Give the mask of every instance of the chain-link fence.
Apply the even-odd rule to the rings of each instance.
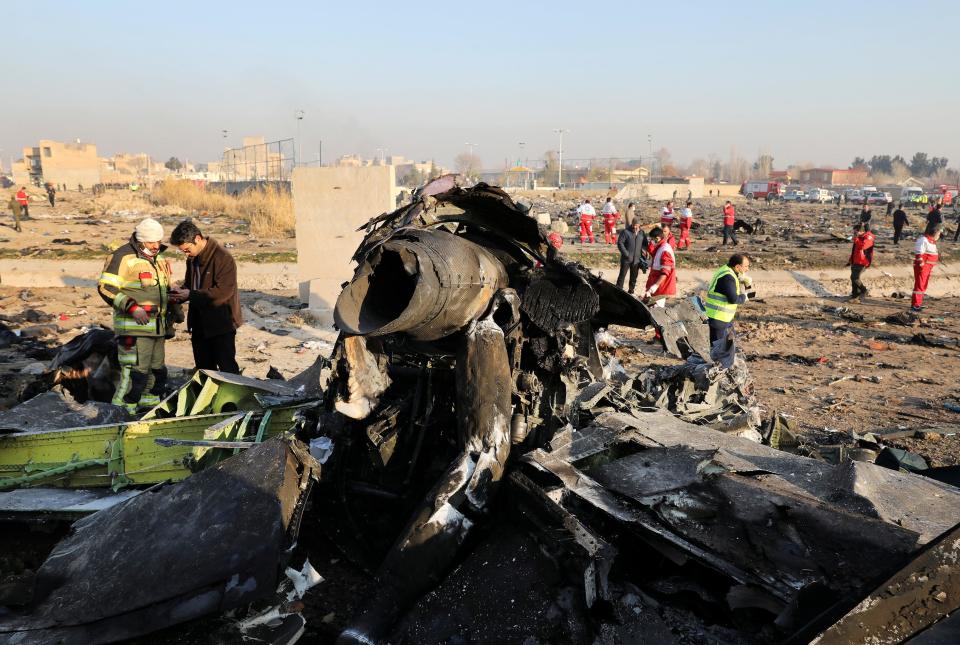
[[[295,161],[294,139],[285,139],[225,150],[221,159],[220,172],[220,181],[227,182],[270,181],[290,181]]]

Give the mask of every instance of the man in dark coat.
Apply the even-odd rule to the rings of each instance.
[[[626,276],[629,272],[629,293],[633,294],[635,289],[639,270],[645,261],[644,252],[646,245],[646,236],[641,230],[640,219],[634,218],[631,223],[620,232],[617,239],[617,244],[620,255],[620,269],[616,284],[619,288],[623,288]]]
[[[198,369],[210,369],[235,373],[241,372],[236,361],[235,337],[237,329],[243,324],[237,284],[237,270],[235,261],[229,252],[213,238],[203,236],[198,227],[190,220],[185,220],[176,227],[171,236],[171,243],[187,256],[186,274],[182,288],[171,291],[171,300],[188,303],[187,327],[191,334],[195,364]]]

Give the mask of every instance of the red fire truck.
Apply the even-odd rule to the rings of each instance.
[[[778,182],[763,180],[751,180],[743,183],[739,192],[748,199],[761,199],[772,200],[782,198],[784,190],[784,184]]]

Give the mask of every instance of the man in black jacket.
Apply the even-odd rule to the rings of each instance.
[[[899,202],[897,208],[893,213],[893,218],[894,236],[893,240],[895,245],[898,244],[902,236],[902,231],[908,220],[907,216],[902,207],[902,202]]]
[[[171,236],[171,243],[187,256],[186,274],[182,288],[171,291],[171,300],[189,303],[187,326],[191,333],[192,346],[196,367],[234,373],[240,372],[236,359],[235,338],[237,329],[243,324],[239,300],[236,263],[228,251],[212,238],[203,236],[198,227],[190,220],[185,220],[176,227]]]
[[[629,272],[629,293],[633,294],[635,289],[639,270],[645,262],[644,256],[647,243],[645,233],[641,231],[640,221],[637,217],[631,220],[630,227],[626,227],[618,234],[617,244],[620,255],[620,269],[616,285],[622,289],[628,272]],[[646,272],[646,266],[643,271]]]

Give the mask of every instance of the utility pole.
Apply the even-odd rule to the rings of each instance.
[[[301,108],[295,111],[295,117],[297,121],[297,145],[298,147],[295,161],[294,162],[295,167],[302,159],[302,151],[301,128],[301,124],[304,117],[304,112]]]
[[[559,144],[558,185],[558,189],[562,188],[562,172],[563,150],[563,134],[570,131],[561,128],[555,129],[552,131],[559,134]]]
[[[650,167],[648,170],[648,178],[652,180],[653,174],[653,165],[652,142],[652,134],[648,134],[649,157],[649,161]]]

